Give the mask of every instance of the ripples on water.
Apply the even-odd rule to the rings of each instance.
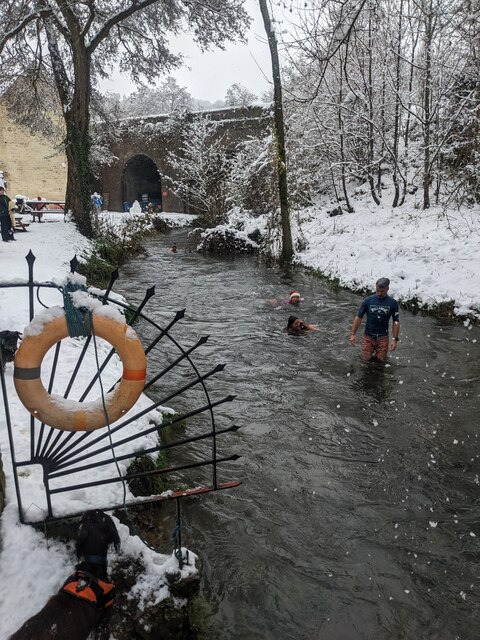
[[[193,344],[201,335],[210,334],[209,343],[193,358],[203,373],[224,361],[228,368],[208,384],[215,400],[233,392],[237,399],[216,409],[217,426],[242,425],[238,434],[220,437],[221,455],[242,454],[240,461],[223,465],[220,480],[242,479],[242,487],[184,502],[184,542],[204,559],[204,588],[216,611],[211,637],[223,640],[364,640],[478,639],[480,635],[478,544],[480,535],[478,508],[478,420],[480,331],[401,313],[401,341],[387,367],[364,365],[348,342],[351,323],[361,298],[345,292],[332,292],[327,286],[300,271],[286,275],[250,257],[226,260],[182,252],[186,231],[175,231],[167,237],[149,241],[148,255],[123,267],[120,285],[129,299],[139,301],[145,289],[155,283],[157,295],[146,312],[164,326],[178,309],[186,307],[186,316],[174,332],[183,346]],[[294,285],[306,300],[295,315],[320,326],[320,332],[298,337],[285,335],[288,308],[277,309],[266,301],[276,296],[286,297]],[[175,256],[165,250],[174,239],[181,249]],[[176,355],[162,352],[160,367]],[[188,408],[188,402],[177,399],[174,408]],[[172,380],[178,385],[183,373],[176,369]]]

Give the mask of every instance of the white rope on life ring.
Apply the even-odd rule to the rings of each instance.
[[[116,421],[133,406],[143,391],[146,377],[146,357],[143,347],[134,330],[128,325],[98,314],[93,314],[92,319],[94,334],[110,343],[118,353],[123,363],[123,373],[120,381],[113,390],[105,396],[105,405],[107,416],[101,398],[91,402],[79,402],[50,395],[43,386],[40,376],[41,364],[46,353],[56,343],[69,336],[66,319],[63,314],[44,324],[42,332],[37,335],[25,335],[15,357],[14,382],[17,393],[22,403],[32,415],[49,426],[66,431],[93,431]]]

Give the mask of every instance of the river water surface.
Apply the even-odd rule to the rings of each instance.
[[[196,359],[203,373],[219,363],[227,363],[225,371],[208,382],[216,397],[236,393],[237,399],[216,409],[217,428],[237,423],[242,429],[218,440],[221,455],[241,454],[240,460],[222,465],[222,480],[241,479],[241,487],[183,501],[183,543],[203,558],[203,590],[215,610],[211,638],[223,640],[444,640],[480,638],[479,545],[479,458],[480,330],[401,312],[401,342],[386,367],[361,364],[358,350],[348,344],[351,321],[362,299],[346,291],[337,291],[300,270],[286,274],[252,257],[225,259],[184,252],[185,229],[147,241],[148,254],[124,266],[117,290],[138,303],[147,287],[156,286],[156,296],[145,312],[164,326],[177,309],[186,308],[185,318],[175,327],[178,340],[185,346],[210,333],[209,342]],[[302,319],[319,325],[320,331],[300,337],[289,336],[283,331],[290,311],[268,302],[277,295],[285,299],[294,286],[305,299],[297,313]],[[166,250],[174,240],[180,248],[176,255]],[[372,273],[372,282],[383,274]]]

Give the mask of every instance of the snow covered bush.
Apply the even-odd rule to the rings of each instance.
[[[251,138],[239,144],[232,162],[229,185],[229,197],[228,202],[230,206],[235,206],[248,211],[254,216],[273,212],[278,206],[278,193],[272,155],[272,136],[269,134],[261,138]]]
[[[230,161],[227,155],[222,135],[218,133],[216,124],[204,117],[198,117],[194,115],[190,118],[185,118],[180,133],[182,142],[181,147],[181,155],[169,152],[169,159],[174,175],[167,176],[173,192],[192,207],[199,214],[195,224],[204,227],[212,227],[225,222],[227,217],[227,198],[230,169]]]

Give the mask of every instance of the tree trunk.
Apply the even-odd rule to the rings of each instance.
[[[380,116],[381,127],[380,150],[379,159],[377,169],[377,187],[378,197],[382,199],[382,163],[385,153],[386,116],[386,107],[385,103],[386,97],[386,86],[387,52],[385,50],[382,68],[382,86]]]
[[[338,118],[340,148],[341,170],[341,178],[342,188],[348,213],[352,213],[354,210],[350,202],[347,189],[345,171],[346,163],[345,154],[344,125],[342,109],[343,109],[343,60],[341,56],[340,57],[339,95]]]
[[[394,122],[393,145],[394,166],[393,171],[394,197],[392,204],[393,209],[398,206],[400,198],[400,193],[398,177],[399,147],[400,123],[400,96],[401,74],[402,29],[403,9],[403,0],[400,0],[399,13],[397,50],[396,55],[395,86],[395,107]]]
[[[92,223],[92,207],[90,197],[92,178],[89,154],[90,149],[89,128],[89,114],[91,90],[90,79],[90,57],[78,29],[70,44],[72,51],[75,71],[73,91],[64,65],[55,31],[49,16],[45,21],[45,27],[49,52],[52,62],[52,70],[64,117],[66,129],[65,148],[67,160],[67,189],[65,210],[72,212],[73,218],[82,234],[91,238],[94,234]]]
[[[373,44],[372,21],[372,6],[369,10],[368,29],[368,40],[369,44],[368,59],[368,109],[369,113],[368,128],[368,180],[372,197],[375,203],[379,205],[380,201],[375,189],[375,185],[373,173],[374,155],[374,124],[373,120],[374,116],[373,93]]]
[[[89,116],[91,89],[90,84],[90,61],[87,53],[80,45],[74,59],[75,69],[75,84],[73,98],[70,106],[65,112],[65,119],[67,128],[66,145],[66,151],[68,163],[66,206],[66,210],[71,210],[75,221],[82,234],[91,238],[94,234],[92,222],[92,206],[90,197],[93,178],[90,166],[90,149]]]
[[[423,184],[423,208],[427,210],[430,206],[430,181],[431,177],[430,154],[431,132],[430,112],[431,90],[431,52],[433,32],[433,20],[431,4],[425,19],[425,71],[424,88],[423,111],[424,145],[424,161]]]
[[[404,168],[403,187],[399,205],[401,207],[404,203],[406,198],[408,185],[409,159],[410,127],[411,120],[412,96],[414,77],[416,51],[420,35],[420,28],[417,28],[412,44],[409,65],[410,63],[410,69],[407,95],[409,96],[404,135],[403,170]],[[407,3],[407,15],[411,15],[411,8],[409,3]]]
[[[276,151],[276,159],[279,195],[282,230],[282,245],[281,262],[290,263],[293,255],[293,246],[291,232],[288,197],[286,158],[282,92],[280,69],[276,38],[271,23],[266,0],[259,0],[260,7],[269,45],[272,64],[272,70],[274,90],[274,135]]]

